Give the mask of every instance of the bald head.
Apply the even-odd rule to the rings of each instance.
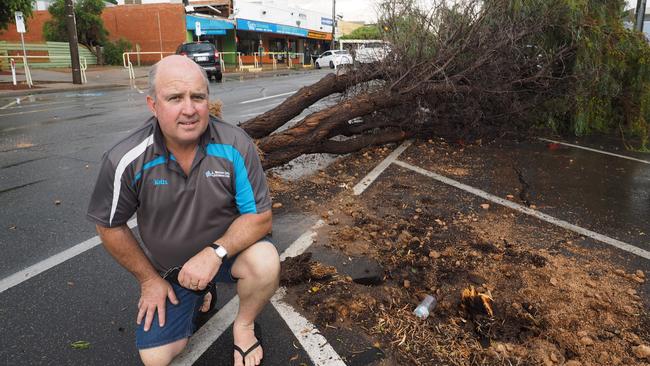
[[[148,94],[151,98],[156,99],[156,81],[158,73],[163,74],[166,72],[182,70],[183,73],[189,73],[196,72],[200,73],[205,83],[206,90],[210,91],[208,87],[209,81],[206,71],[192,60],[187,57],[179,55],[172,55],[164,58],[152,66],[149,71],[148,78],[149,85]]]

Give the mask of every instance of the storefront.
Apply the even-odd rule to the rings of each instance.
[[[310,63],[321,54],[326,51],[330,49],[331,42],[332,38],[332,34],[328,33],[313,31],[309,31],[307,37],[305,44],[305,63]]]
[[[235,28],[233,23],[227,20],[214,17],[186,15],[187,42],[198,41],[209,42],[214,44],[219,52],[225,52],[224,59],[225,63],[234,64],[236,61],[236,57],[228,52],[235,52]],[[197,36],[196,28],[198,23],[202,35]]]
[[[304,52],[304,44],[309,32],[307,29],[284,25],[244,19],[237,19],[236,23],[237,29],[237,51],[242,53],[243,63],[251,63],[255,54],[258,60],[266,64],[272,62],[271,57],[275,57],[276,62],[287,63],[289,55],[291,55],[293,64],[298,62],[303,58],[293,55]]]

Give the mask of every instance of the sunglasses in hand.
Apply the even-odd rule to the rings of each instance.
[[[163,279],[167,280],[168,282],[173,283],[185,288],[180,284],[178,280],[178,276],[182,267],[172,267],[163,275]],[[214,282],[209,282],[205,288],[200,290],[198,289],[195,290],[190,288],[186,288],[187,289],[199,295],[203,295],[207,293],[215,286]]]

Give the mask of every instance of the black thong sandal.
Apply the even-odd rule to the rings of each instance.
[[[244,351],[238,346],[233,344],[233,346],[234,350],[238,352],[242,357],[242,360],[245,361],[245,357],[254,350],[262,345],[261,342],[261,330],[258,324],[256,322],[254,326],[254,331],[255,335],[258,340],[250,347],[245,351]],[[261,360],[259,366],[260,366],[264,365],[263,360]]]

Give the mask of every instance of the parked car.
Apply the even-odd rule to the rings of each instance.
[[[385,43],[370,43],[359,46],[355,53],[355,61],[358,63],[368,63],[377,62],[383,60],[390,51],[389,45]]]
[[[346,64],[353,64],[353,58],[351,54],[346,50],[331,50],[325,52],[318,57],[315,61],[315,68],[319,69],[326,66],[333,68]]]
[[[208,81],[212,77],[214,77],[215,81],[222,81],[222,74],[219,56],[219,54],[216,48],[212,43],[204,42],[192,42],[180,45],[176,50],[176,54],[183,55],[190,58],[204,69],[208,76]]]

